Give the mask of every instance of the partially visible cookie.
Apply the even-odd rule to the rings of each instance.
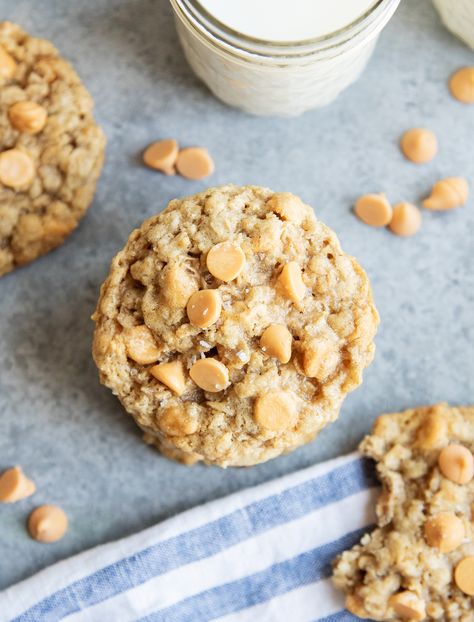
[[[383,489],[376,507],[378,528],[362,538],[361,543],[340,556],[334,565],[334,583],[347,593],[346,606],[354,615],[379,621],[436,620],[443,622],[473,622],[474,615],[474,407],[450,407],[444,403],[429,407],[422,407],[397,414],[382,415],[375,423],[372,434],[366,437],[360,447],[362,453],[374,459]]]
[[[164,211],[146,221],[131,235],[124,249],[114,258],[94,316],[96,323],[93,352],[102,382],[110,387],[146,434],[146,441],[157,446],[164,455],[190,464],[199,460],[223,466],[248,466],[273,458],[313,439],[320,430],[336,418],[345,395],[360,384],[363,370],[373,358],[373,340],[378,321],[367,276],[355,260],[343,252],[336,237],[297,196],[258,187],[227,185],[171,202]]]
[[[54,46],[46,40],[31,37],[18,26],[8,22],[1,22],[0,27],[0,276],[31,261],[61,244],[77,225],[92,200],[104,158],[105,136],[92,117],[93,101],[74,70],[58,53]]]

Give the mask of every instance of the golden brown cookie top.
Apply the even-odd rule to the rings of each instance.
[[[162,445],[223,465],[255,464],[306,442],[336,416],[345,394],[360,384],[362,371],[373,357],[373,339],[378,321],[367,277],[355,260],[343,252],[336,237],[299,198],[257,187],[222,186],[173,202],[160,214],[149,219],[131,235],[124,249],[115,257],[97,307],[94,355],[103,382],[113,389],[139,424]],[[191,433],[170,434],[163,423],[162,410],[172,408],[175,417],[198,422]]]
[[[74,70],[48,41],[30,36],[19,27],[9,22],[0,22],[0,276],[20,265],[27,263],[60,244],[75,227],[91,202],[102,164],[106,139],[92,116],[93,101]]]

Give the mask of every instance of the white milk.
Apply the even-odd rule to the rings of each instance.
[[[474,0],[433,0],[437,8],[446,27],[473,49],[474,49]]]
[[[376,4],[377,0],[200,0],[201,6],[210,13],[213,17],[234,30],[247,36],[268,41],[282,42],[299,41],[316,38],[335,32],[354,22]]]
[[[169,0],[175,12],[178,33],[187,59],[194,71],[220,100],[253,114],[268,116],[295,116],[311,108],[324,106],[336,98],[338,94],[358,78],[373,52],[378,36],[397,8],[400,0]]]

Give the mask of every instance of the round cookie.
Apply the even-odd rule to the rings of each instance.
[[[47,41],[29,36],[19,26],[3,21],[0,25],[0,276],[33,260],[61,244],[77,225],[91,203],[104,158],[105,136],[92,117],[93,101],[72,67],[60,57],[54,46]]]
[[[371,434],[365,438],[360,446],[362,454],[375,460],[377,472],[382,484],[382,491],[376,506],[377,526],[371,533],[364,535],[360,543],[342,554],[335,562],[333,579],[336,585],[347,593],[346,606],[353,614],[365,619],[390,622],[437,620],[445,622],[467,622],[473,619],[474,567],[474,407],[452,407],[443,403],[432,406],[419,407],[400,413],[382,415],[376,421]]]
[[[295,196],[262,188],[227,185],[170,203],[167,208],[132,233],[124,249],[114,258],[93,319],[97,322],[92,350],[103,383],[113,391],[146,434],[144,440],[157,446],[165,455],[189,464],[199,460],[223,466],[246,466],[260,463],[312,440],[323,427],[336,418],[345,395],[360,384],[363,370],[374,357],[373,339],[378,322],[368,279],[356,261],[342,252],[335,234],[315,217],[312,209]]]

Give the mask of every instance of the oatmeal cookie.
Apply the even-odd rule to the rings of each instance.
[[[313,439],[326,424],[336,418],[345,394],[360,385],[362,372],[374,355],[373,339],[378,321],[367,277],[356,261],[342,252],[336,236],[314,216],[313,210],[293,195],[256,187],[237,187],[230,185],[211,189],[191,197],[171,201],[168,207],[132,233],[125,247],[113,260],[110,273],[103,286],[94,319],[96,323],[93,352],[102,383],[110,387],[146,434],[146,439],[168,456],[189,464],[199,460],[224,466],[245,466],[263,462]]]
[[[0,25],[0,276],[31,261],[61,244],[76,226],[91,202],[104,159],[105,137],[92,116],[93,101],[70,65],[60,57],[53,45],[47,41],[29,36],[19,26],[3,21]]]
[[[360,447],[363,454],[374,459],[383,489],[376,506],[378,527],[371,533],[364,536],[360,544],[343,553],[334,565],[334,583],[347,593],[346,607],[355,615],[379,621],[436,620],[443,622],[474,622],[474,456],[474,407],[449,407],[446,403],[429,407],[422,407],[397,414],[383,415],[377,419],[372,434],[364,439]]]

